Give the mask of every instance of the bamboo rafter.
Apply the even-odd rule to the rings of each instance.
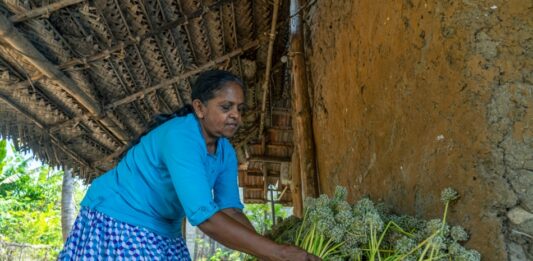
[[[227,54],[200,66],[198,68],[186,72],[167,80],[163,81],[160,83],[137,92],[104,106],[104,113],[111,111],[119,106],[132,102],[143,97],[149,93],[153,92],[159,89],[168,88],[170,84],[186,79],[193,75],[197,74],[218,64],[222,63],[227,60],[242,54],[244,52],[257,47],[259,43],[259,40],[256,40],[243,47],[233,51]],[[67,126],[75,125],[83,119],[87,119],[87,115],[79,115],[72,118],[55,126],[51,126],[52,130],[56,131]],[[98,119],[93,117],[94,120]]]
[[[95,101],[84,93],[77,85],[74,81],[65,75],[42,54],[25,38],[18,32],[13,25],[5,16],[0,14],[0,37],[19,53],[23,54],[26,60],[34,66],[39,72],[55,82],[67,93],[83,105],[91,115],[101,115],[101,110],[96,101]],[[120,130],[113,128],[114,123],[102,118],[102,123],[118,138],[120,142],[127,140],[127,135]]]
[[[185,79],[191,76],[199,73],[214,66],[234,57],[239,55],[248,50],[255,48],[259,45],[259,40],[256,40],[248,44],[223,56],[219,57],[200,66],[196,69],[187,72],[180,75],[167,80],[162,81],[160,83],[137,92],[129,96],[116,101],[104,107],[106,111],[110,110],[124,104],[129,103],[159,89],[168,87],[172,83]]]
[[[63,74],[95,101],[95,106],[100,110],[98,114],[91,113],[87,105],[74,98],[54,79],[38,70],[19,54],[12,52],[5,41],[0,49],[0,57],[6,61],[6,65],[0,64],[0,81],[9,86],[0,86],[0,93],[42,124],[35,124],[5,104],[6,113],[0,112],[6,118],[0,121],[0,131],[21,139],[22,145],[35,151],[36,156],[56,166],[80,167],[74,174],[89,182],[101,172],[113,167],[116,158],[126,150],[131,139],[143,133],[151,124],[152,115],[176,109],[190,101],[191,84],[196,73],[212,68],[221,68],[240,74],[248,95],[246,102],[251,110],[243,116],[243,125],[232,139],[236,147],[244,147],[244,154],[239,157],[240,162],[257,151],[260,113],[264,80],[269,80],[267,99],[284,101],[287,83],[280,80],[288,65],[277,60],[287,47],[288,27],[288,3],[279,2],[275,28],[276,38],[271,40],[273,8],[272,1],[230,0],[107,0],[103,1],[53,0],[57,2],[78,1],[82,3],[54,13],[48,5],[28,11],[28,5],[18,0],[4,0],[0,6],[6,17],[30,19],[16,25],[18,30]],[[272,143],[281,142],[291,145],[288,132],[277,133],[265,132],[269,122],[263,129],[268,156],[281,156],[285,158],[251,158],[250,167],[258,170],[264,165],[267,169],[268,185],[280,178],[279,162],[288,160],[286,147],[272,147]],[[265,197],[258,191],[269,189],[261,183],[262,187],[245,195],[245,201]],[[128,136],[122,140],[110,128],[122,129]],[[262,177],[251,176],[247,179],[253,187]],[[48,135],[53,135],[60,143],[54,142]],[[64,151],[64,147],[83,157]],[[33,7],[41,4],[30,0]],[[43,126],[49,133],[41,132]],[[35,16],[37,9],[42,13]],[[76,160],[82,159],[85,165]],[[275,88],[284,88],[282,92]],[[286,122],[287,117],[280,120]]]
[[[63,8],[83,2],[84,0],[63,0],[51,4],[49,5],[34,9],[28,11],[22,14],[18,14],[10,16],[9,20],[14,23],[18,23],[27,20],[41,16],[47,16],[54,12]]]
[[[260,139],[263,134],[264,124],[266,112],[266,99],[267,99],[270,75],[270,71],[272,64],[272,57],[274,42],[276,34],[277,19],[278,15],[279,0],[274,0],[273,13],[271,27],[269,37],[269,41],[267,59],[263,85],[262,86],[262,96],[261,111],[259,133],[258,133]]]
[[[222,0],[215,3],[195,12],[188,16],[184,15],[177,19],[166,23],[162,26],[153,30],[148,33],[138,36],[131,36],[127,41],[120,41],[115,45],[89,57],[75,58],[58,66],[61,69],[67,69],[79,66],[87,67],[91,66],[91,63],[99,60],[108,58],[112,55],[121,51],[129,46],[136,45],[150,37],[152,37],[170,29],[188,24],[192,19],[199,18],[204,12],[218,8],[223,4],[228,3],[233,3],[234,0]],[[31,82],[38,81],[47,76],[45,74],[41,74],[32,77],[26,81],[18,83],[15,88],[24,88],[29,86]],[[16,22],[23,21],[16,17],[26,16],[23,14],[10,16],[10,20]],[[67,0],[64,2],[71,2],[75,4],[86,0]]]
[[[100,114],[100,110],[96,105],[96,101],[86,95],[71,79],[66,76],[32,45],[26,38],[22,36],[9,20],[5,16],[0,14],[0,37],[6,42],[15,50],[20,53],[23,54],[27,61],[37,68],[40,72],[48,78],[57,82],[64,90],[66,92],[77,100],[91,113],[96,115]]]

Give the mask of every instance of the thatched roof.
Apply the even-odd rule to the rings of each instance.
[[[246,161],[243,145],[259,143],[258,130],[261,126],[262,88],[268,61],[268,46],[273,14],[273,3],[268,0],[95,0],[34,1],[0,0],[0,135],[13,139],[22,150],[31,149],[38,158],[51,165],[74,169],[74,173],[89,182],[95,177],[113,166],[118,155],[151,124],[154,115],[173,111],[190,101],[190,88],[196,74],[207,69],[216,67],[229,70],[244,78],[248,91],[248,104],[251,109],[245,116],[245,124],[233,141],[239,149],[240,161]],[[286,52],[288,34],[288,1],[281,1],[273,46],[266,112],[263,122],[268,130],[272,122],[270,111],[290,109],[290,95],[286,64],[281,61]]]

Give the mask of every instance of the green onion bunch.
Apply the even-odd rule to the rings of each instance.
[[[442,261],[447,260],[470,261],[480,260],[481,256],[477,251],[464,248],[461,243],[469,239],[468,233],[461,226],[451,226],[447,224],[446,219],[450,203],[459,197],[458,193],[449,187],[442,191],[441,198],[445,206],[443,217],[439,219],[423,220],[411,216],[392,214],[384,204],[376,204],[368,198],[363,198],[351,206],[346,200],[347,194],[347,189],[338,185],[332,197],[323,194],[316,198],[306,198],[304,205],[304,217],[300,219],[293,216],[276,225],[267,235],[279,243],[294,244],[326,260],[382,260],[386,261],[403,260],[417,260]]]

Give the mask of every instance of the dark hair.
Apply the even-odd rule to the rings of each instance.
[[[210,70],[202,73],[198,76],[192,87],[191,102],[197,99],[205,104],[210,100],[215,97],[217,91],[218,91],[224,87],[226,83],[233,82],[239,84],[242,88],[243,92],[245,92],[244,86],[242,80],[238,77],[230,72],[221,70]],[[149,132],[169,120],[175,117],[180,117],[195,112],[191,104],[186,104],[172,114],[159,114],[155,116],[153,122],[148,129],[132,142],[128,149],[139,143],[141,138]],[[124,153],[119,157],[121,158],[126,154]]]

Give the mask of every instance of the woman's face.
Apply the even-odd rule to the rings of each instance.
[[[201,123],[203,131],[203,134],[207,141],[215,139],[222,136],[228,138],[233,136],[242,122],[241,119],[241,115],[245,107],[244,100],[244,94],[242,88],[238,83],[232,82],[228,82],[220,89],[215,93],[215,97],[208,101],[206,105],[197,100],[193,101],[196,113]]]

